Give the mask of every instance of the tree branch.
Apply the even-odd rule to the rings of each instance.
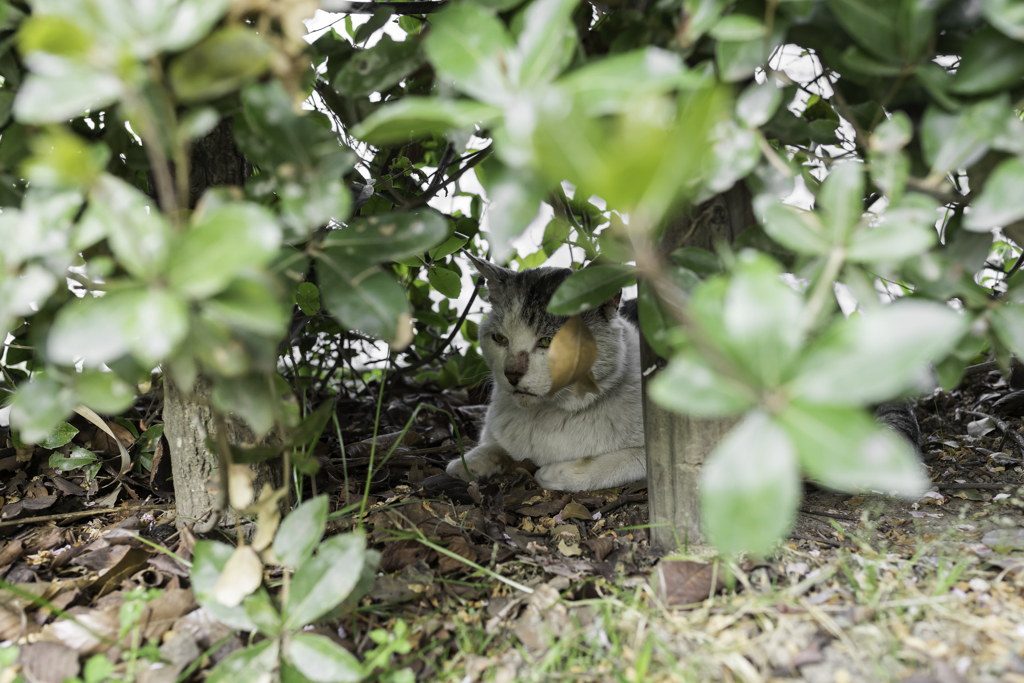
[[[407,15],[436,13],[447,5],[446,1],[419,0],[410,2],[351,2],[347,0],[321,0],[318,7],[324,11],[348,14],[373,14],[382,9],[389,9],[393,15]]]
[[[481,287],[482,278],[477,284],[463,312],[450,335],[434,352],[418,361],[409,365],[401,367],[396,367],[394,372],[389,383],[394,383],[398,377],[409,372],[425,365],[437,359],[450,345],[460,330],[462,325],[466,319]]]

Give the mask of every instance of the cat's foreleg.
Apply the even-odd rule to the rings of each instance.
[[[504,448],[494,443],[483,443],[465,454],[465,465],[468,466],[471,477],[467,477],[466,469],[461,458],[450,461],[446,469],[448,475],[465,480],[483,478],[498,474],[503,473],[512,462],[512,459]]]
[[[646,478],[646,456],[644,447],[633,447],[619,450],[604,454],[564,462],[549,464],[539,468],[533,477],[543,489],[568,491],[597,490],[616,487]]]

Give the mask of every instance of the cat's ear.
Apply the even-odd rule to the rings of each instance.
[[[476,257],[466,252],[465,254],[475,266],[482,277],[484,278],[489,296],[492,299],[499,293],[503,286],[511,280],[514,275],[514,272],[505,268],[498,266],[487,261]]]
[[[621,290],[604,302],[599,309],[606,320],[610,320],[617,314],[621,299],[622,293]]]

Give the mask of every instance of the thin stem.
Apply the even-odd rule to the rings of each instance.
[[[813,291],[803,312],[801,323],[801,328],[805,334],[812,328],[825,306],[834,287],[834,282],[838,276],[845,261],[846,253],[842,247],[833,247],[824,268],[816,283]]]

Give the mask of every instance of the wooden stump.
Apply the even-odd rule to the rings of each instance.
[[[665,363],[641,337],[641,366],[643,370],[643,403],[646,443],[650,522],[652,546],[664,552],[682,551],[691,554],[704,554],[706,542],[701,531],[699,482],[705,460],[738,420],[734,417],[719,419],[698,419],[665,410],[647,398],[647,385]],[[658,250],[664,255],[684,245],[712,250],[720,240],[731,244],[742,230],[755,224],[749,191],[740,183],[732,189],[694,208],[684,217],[667,228]]]

